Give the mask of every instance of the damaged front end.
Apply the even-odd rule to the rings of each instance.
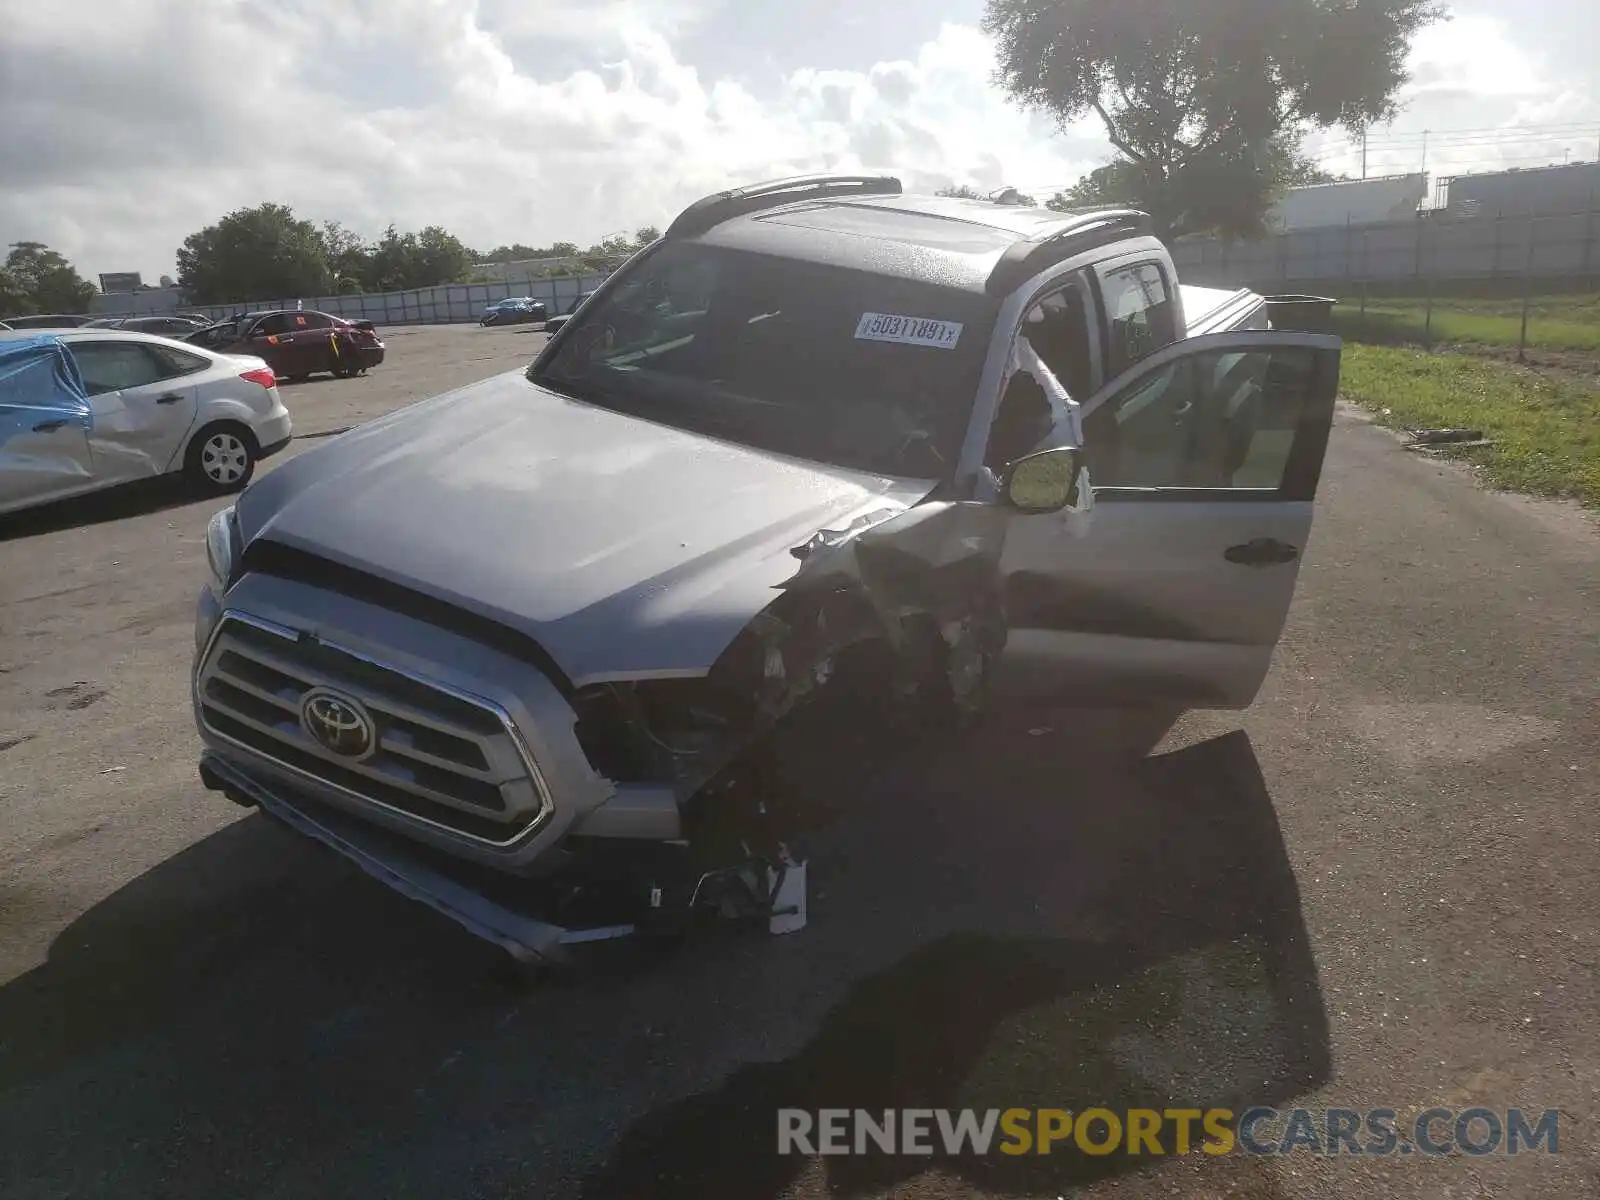
[[[794,766],[799,742],[837,762],[850,751],[866,756],[898,736],[956,720],[982,707],[990,665],[1005,644],[1005,625],[999,574],[1005,515],[999,505],[934,500],[908,509],[878,510],[839,529],[825,529],[792,550],[800,566],[775,600],[743,628],[705,677],[600,684],[583,689],[574,699],[579,742],[597,771],[616,782],[670,784],[679,800],[685,836],[702,860],[733,852],[782,857],[788,839],[818,815]]]

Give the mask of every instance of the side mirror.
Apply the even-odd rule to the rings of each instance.
[[[1007,503],[1020,512],[1038,514],[1056,512],[1078,503],[1081,452],[1074,448],[1054,448],[1031,453],[1013,463],[1005,478],[1002,491]]]

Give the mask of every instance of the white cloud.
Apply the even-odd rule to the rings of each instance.
[[[805,68],[780,77],[760,99],[738,82],[705,78],[675,55],[670,36],[711,11],[694,3],[460,3],[426,0],[354,5],[205,3],[148,0],[103,8],[105,19],[69,29],[27,0],[0,4],[9,31],[0,78],[12,132],[0,152],[0,238],[44,240],[72,257],[85,272],[139,268],[149,279],[169,270],[181,238],[234,208],[273,199],[376,235],[390,221],[406,229],[439,222],[473,245],[591,239],[646,223],[662,224],[698,195],[738,182],[814,170],[895,169],[912,185],[1068,181],[1096,163],[1103,148],[1092,140],[1057,138],[990,88],[991,49],[976,29],[949,24],[907,59],[856,71]]]
[[[1411,79],[1401,94],[1402,113],[1392,126],[1368,131],[1368,169],[1371,176],[1423,170],[1439,176],[1560,162],[1569,150],[1575,159],[1596,157],[1595,137],[1575,137],[1585,123],[1600,137],[1600,94],[1586,81],[1563,80],[1521,42],[1522,31],[1494,16],[1464,15],[1419,31],[1407,60]],[[1359,175],[1361,167],[1360,144],[1338,133],[1315,135],[1308,144],[1326,167]]]
[[[959,182],[1045,191],[1069,184],[1111,154],[1093,120],[1060,135],[1045,118],[1017,110],[991,85],[992,49],[968,16],[934,25],[926,0],[883,0],[895,13],[872,10],[872,46],[883,47],[902,15],[923,32],[884,62],[858,57],[843,3],[832,5],[837,58],[798,65],[829,51],[802,13],[761,14],[732,0],[170,0],[75,0],[73,23],[34,0],[0,0],[0,96],[8,127],[0,146],[0,240],[41,239],[71,256],[85,273],[138,268],[149,280],[169,271],[182,238],[234,208],[276,199],[315,219],[338,219],[373,237],[391,222],[408,229],[438,222],[474,246],[592,239],[647,223],[663,224],[691,199],[729,184],[805,171],[894,169],[915,189]],[[1470,16],[1424,32],[1415,48],[1407,114],[1391,129],[1372,132],[1372,171],[1417,169],[1421,131],[1597,119],[1592,85],[1560,80],[1495,18]],[[1493,144],[1435,135],[1428,159],[1437,170],[1510,153]],[[746,75],[706,74],[683,57],[685,45],[718,46],[717,62],[745,64]],[[1322,156],[1355,171],[1360,160],[1339,137],[1320,139]],[[794,54],[780,51],[802,26],[810,39]]]

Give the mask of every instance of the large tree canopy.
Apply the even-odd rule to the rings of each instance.
[[[337,222],[325,222],[320,228],[283,205],[268,203],[234,212],[187,238],[178,252],[179,282],[193,304],[213,304],[368,291],[400,290],[461,281],[470,275],[473,253],[443,227],[428,226],[419,233],[401,233],[391,225],[376,243],[368,244],[361,235]]]
[[[179,283],[192,304],[211,304],[325,294],[332,279],[323,234],[311,221],[296,219],[290,207],[268,203],[235,211],[187,238],[177,253]]]
[[[81,277],[67,259],[59,253],[38,242],[19,242],[12,244],[0,275],[0,316],[34,313],[70,314],[87,312],[97,288]]]
[[[1286,135],[1303,126],[1361,129],[1395,115],[1411,35],[1444,14],[1434,0],[988,0],[983,27],[998,43],[998,80],[1018,103],[1050,113],[1063,125],[1091,114],[1099,117],[1120,156],[1101,180],[1133,195],[1168,236],[1205,229],[1242,237],[1259,232],[1274,195],[1293,175],[1294,162],[1285,160]]]
[[[371,291],[403,290],[461,281],[469,278],[473,261],[472,252],[453,235],[437,225],[425,227],[420,233],[399,234],[392,224],[382,237],[369,251],[365,273],[367,289]]]

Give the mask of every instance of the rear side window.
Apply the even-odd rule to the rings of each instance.
[[[150,345],[144,348],[153,356],[166,372],[162,377],[169,378],[194,373],[210,366],[209,359],[171,347]]]
[[[1153,261],[1115,269],[1101,274],[1101,285],[1109,323],[1108,378],[1114,377],[1149,355],[1176,340],[1176,324],[1171,290],[1163,269]]]
[[[95,341],[75,343],[70,347],[87,392],[92,395],[140,387],[157,382],[175,373],[153,355],[145,345],[132,342]]]

